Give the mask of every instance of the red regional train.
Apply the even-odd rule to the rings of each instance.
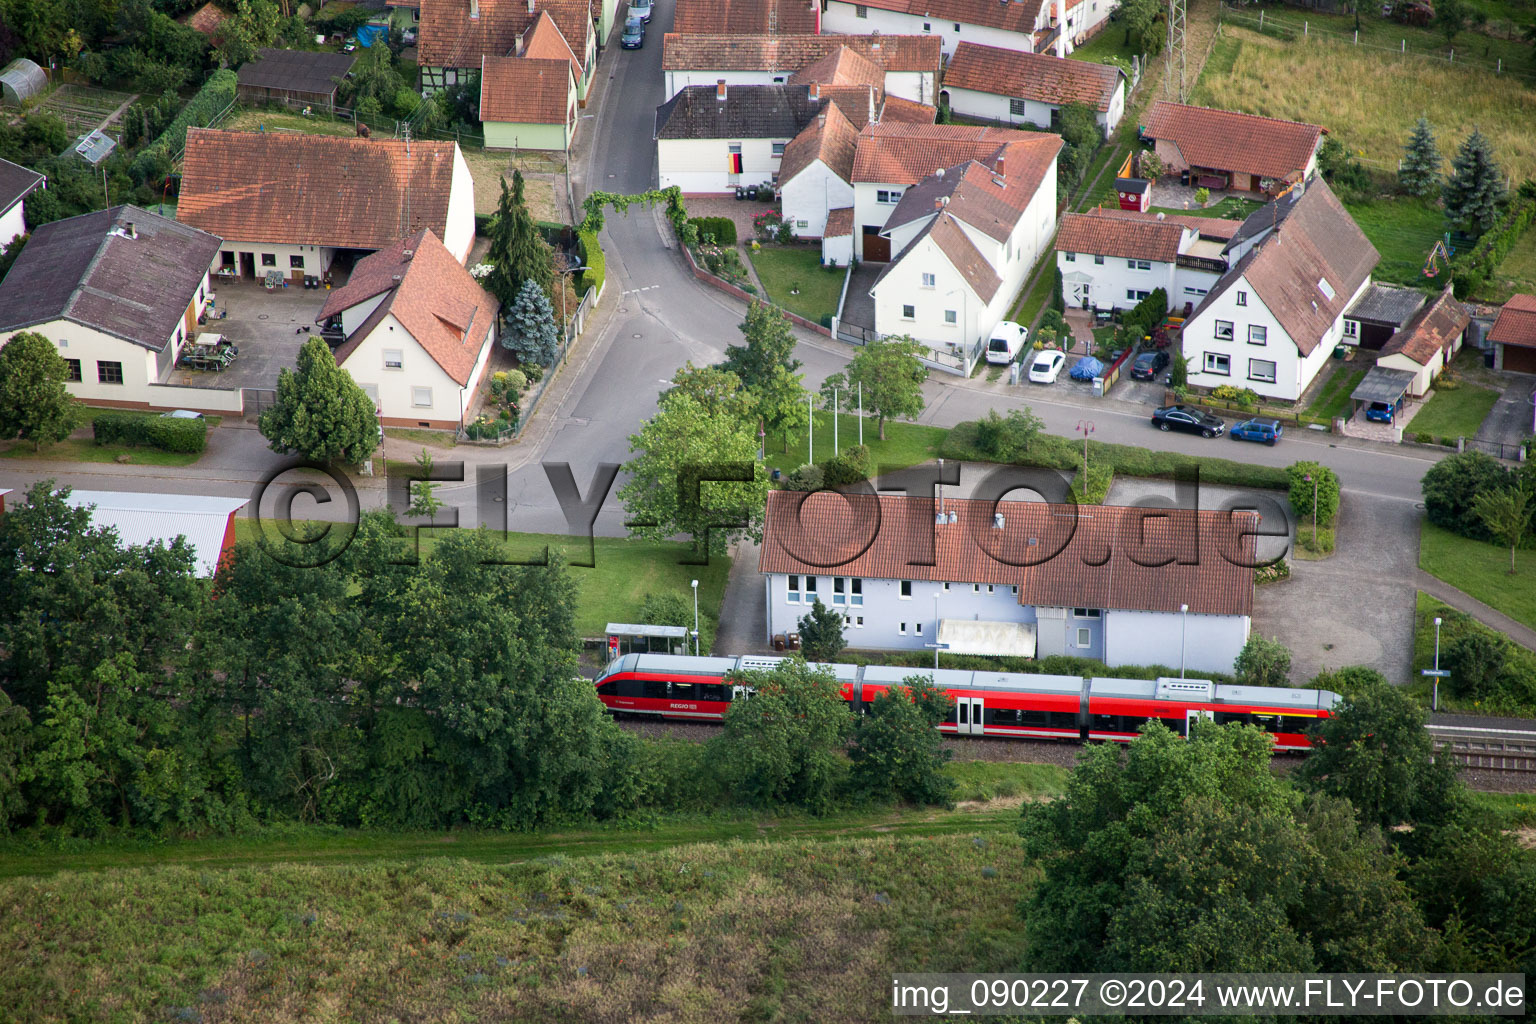
[[[938,728],[945,734],[1069,740],[1131,741],[1145,722],[1155,718],[1180,735],[1187,735],[1190,721],[1200,718],[1257,725],[1274,737],[1276,750],[1304,750],[1310,747],[1307,731],[1342,698],[1332,691],[1218,684],[1208,680],[1168,678],[1153,680],[833,664],[821,666],[832,670],[852,711],[866,711],[877,696],[911,675],[928,676],[955,701],[948,718]],[[611,713],[683,720],[720,721],[733,700],[750,694],[746,687],[726,682],[728,672],[773,669],[783,658],[752,656],[734,658],[631,654],[614,659],[596,681],[597,695]]]

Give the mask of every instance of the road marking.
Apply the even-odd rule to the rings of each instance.
[[[660,284],[652,284],[654,285],[644,287],[626,290],[621,293],[623,296],[660,288]]]

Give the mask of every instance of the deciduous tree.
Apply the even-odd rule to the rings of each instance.
[[[850,755],[853,764],[852,781],[855,792],[909,801],[918,804],[950,806],[956,782],[942,770],[952,755],[937,727],[946,718],[953,703],[947,693],[936,688],[929,676],[913,675],[878,695],[856,725]]]
[[[999,462],[1012,462],[1028,451],[1044,430],[1044,422],[1029,409],[1010,409],[1005,416],[999,416],[995,410],[989,410],[987,416],[977,422],[976,441],[978,448],[985,454]]]
[[[276,39],[282,15],[277,5],[270,0],[236,0],[234,13],[219,26],[216,50],[222,67],[236,68],[256,58],[258,49],[271,45]]]
[[[850,363],[845,375],[846,385],[852,387],[862,386],[863,404],[877,416],[879,440],[886,440],[885,425],[888,418],[916,418],[925,406],[921,385],[928,379],[929,369],[919,358],[926,348],[907,335],[869,343],[860,349]]]
[[[1503,173],[1495,161],[1490,141],[1475,127],[1453,158],[1451,175],[1444,185],[1442,191],[1447,221],[1477,235],[1485,233],[1498,221],[1506,196]]]
[[[1523,486],[1516,486],[1478,493],[1474,498],[1472,512],[1492,537],[1509,547],[1510,563],[1508,574],[1516,574],[1516,550],[1524,538],[1532,520],[1532,494]]]
[[[663,399],[674,394],[690,396],[709,416],[724,415],[746,422],[755,417],[755,401],[745,390],[739,377],[734,373],[715,366],[696,367],[690,361],[672,377],[673,387],[663,394]]]
[[[1434,133],[1426,118],[1420,116],[1404,149],[1404,156],[1398,172],[1399,183],[1403,191],[1411,195],[1423,197],[1437,194],[1441,188],[1443,159],[1438,150]]]
[[[1234,672],[1238,682],[1244,685],[1282,687],[1289,685],[1289,677],[1291,666],[1291,651],[1276,639],[1266,638],[1255,632],[1250,636],[1234,662]]]
[[[840,697],[838,682],[829,669],[815,669],[796,657],[781,663],[771,672],[751,671],[733,672],[726,677],[728,683],[751,688],[751,697],[732,701],[725,717],[722,735],[712,742],[718,752],[714,759],[740,801],[762,805],[792,804],[820,814],[832,807],[844,745],[852,723],[846,704]]]
[[[34,450],[40,450],[41,446],[67,437],[73,426],[75,403],[66,386],[68,367],[51,340],[36,332],[21,332],[12,337],[0,351],[0,439],[19,438],[33,442]]]
[[[745,344],[728,346],[725,358],[719,368],[735,373],[747,390],[752,391],[770,379],[776,366],[792,372],[802,365],[792,355],[795,343],[790,323],[781,312],[761,302],[753,302],[748,308],[745,319],[739,326]]]
[[[315,461],[359,464],[369,458],[379,445],[379,428],[373,401],[337,363],[325,342],[316,335],[305,342],[299,353],[296,370],[282,369],[278,377],[276,402],[260,414],[259,429],[273,451],[296,454]]]

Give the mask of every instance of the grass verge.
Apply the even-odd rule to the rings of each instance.
[[[1504,547],[1464,537],[1426,521],[1421,524],[1419,566],[1425,571],[1529,627],[1536,628],[1536,549],[1517,549],[1515,554],[1516,574],[1509,575],[1509,550]]]
[[[768,246],[748,255],[755,271],[772,302],[815,323],[820,323],[823,316],[836,315],[844,278],[844,272],[822,266],[820,249],[812,248]],[[798,289],[798,294],[791,294],[791,288]]]
[[[1499,392],[1471,384],[1465,384],[1454,390],[1438,389],[1430,400],[1408,423],[1405,432],[1411,435],[1426,433],[1434,436],[1454,439],[1458,437],[1473,437],[1499,398]]]
[[[1036,320],[1051,297],[1054,281],[1051,271],[1055,261],[1055,252],[1048,244],[1040,260],[1030,272],[1035,275],[1033,287],[1026,287],[1015,304],[1010,314],[1009,319],[1024,326],[1032,331]]]
[[[1527,230],[1475,297],[1484,301],[1501,304],[1506,302],[1516,293],[1536,294],[1536,230]]]
[[[446,431],[427,430],[416,428],[402,428],[390,427],[385,429],[386,436],[430,448],[448,449],[456,446],[457,440],[453,433]]]
[[[873,416],[865,416],[863,424],[863,442],[870,450],[872,463],[881,472],[888,472],[926,462],[938,457],[948,431],[944,428],[890,420],[886,424],[886,441],[879,440],[877,421]],[[767,465],[786,473],[805,464],[811,452],[803,431],[788,439],[788,452],[784,451],[784,437],[768,437],[766,457]],[[817,411],[814,420],[814,452],[810,462],[820,462],[834,456],[833,416],[830,412]],[[859,442],[860,416],[840,412],[837,416],[837,447],[843,451]]]
[[[1335,528],[1318,526],[1314,534],[1311,516],[1300,516],[1297,522],[1297,540],[1294,550],[1294,557],[1299,560],[1320,560],[1331,556],[1335,547]]]
[[[34,451],[30,441],[13,441],[0,444],[0,458],[28,460],[64,461],[162,466],[186,466],[195,464],[204,453],[181,453],[167,452],[152,448],[120,445],[98,445],[91,438],[68,438],[45,446],[39,451]]]
[[[1455,637],[1471,632],[1507,641],[1504,635],[1484,625],[1467,615],[1420,591],[1416,599],[1413,663],[1406,691],[1421,701],[1426,708],[1432,706],[1433,681],[1420,672],[1435,665],[1436,617],[1442,618],[1441,635],[1442,668],[1446,665],[1445,652]],[[1512,644],[1507,645],[1505,673],[1531,693],[1530,699],[1523,699],[1519,687],[1501,687],[1486,698],[1474,698],[1459,693],[1454,678],[1440,681],[1440,711],[1456,713],[1536,718],[1536,653]]]

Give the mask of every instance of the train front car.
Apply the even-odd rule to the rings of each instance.
[[[732,687],[724,681],[724,675],[738,667],[739,659],[646,654],[629,654],[612,661],[595,683],[598,697],[609,711],[617,716],[638,716],[700,721],[721,721],[729,706]]]
[[[1155,681],[1096,677],[1089,682],[1086,739],[1129,742],[1145,722],[1155,718],[1180,735],[1188,735],[1194,720],[1208,720],[1220,725],[1236,723],[1255,725],[1272,736],[1277,751],[1303,751],[1311,748],[1310,731],[1320,719],[1326,718],[1340,697],[1330,691],[1217,684],[1208,680],[1161,678]]]

